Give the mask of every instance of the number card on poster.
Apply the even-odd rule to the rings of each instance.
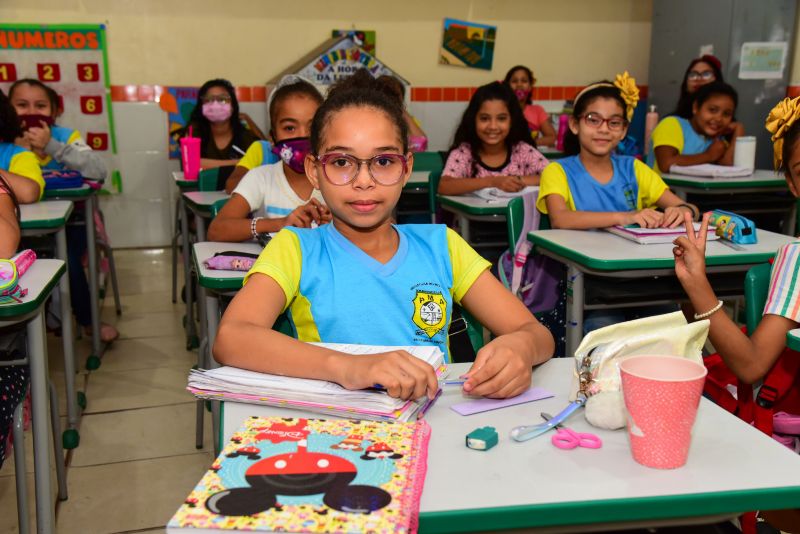
[[[58,93],[62,114],[56,119],[56,123],[78,130],[88,145],[102,154],[112,155],[116,151],[112,116],[105,30],[105,25],[60,24],[56,25],[20,24],[0,24],[0,89],[7,94],[11,85],[17,80],[28,78],[40,80]]]

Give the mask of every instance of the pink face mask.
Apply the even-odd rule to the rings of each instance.
[[[210,102],[207,102],[202,105],[202,115],[212,122],[223,122],[228,120],[232,114],[232,107],[230,103],[226,103],[214,101]]]
[[[528,91],[520,89],[516,89],[515,92],[518,101],[526,100],[525,101],[529,100],[530,96],[530,91]]]

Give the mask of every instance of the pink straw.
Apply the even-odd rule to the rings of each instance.
[[[188,135],[190,138],[193,137],[193,128],[191,124],[189,127],[189,135]]]

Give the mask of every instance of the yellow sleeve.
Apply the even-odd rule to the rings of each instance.
[[[33,180],[39,185],[40,189],[39,200],[43,196],[45,185],[40,166],[34,153],[26,150],[18,153],[12,156],[9,167],[8,172]]]
[[[679,123],[676,117],[667,117],[658,123],[651,136],[653,147],[654,149],[659,146],[670,146],[676,148],[680,154],[684,146],[683,132]]]
[[[634,159],[634,172],[638,185],[637,209],[651,208],[656,205],[658,200],[668,188],[667,184],[663,180],[660,175],[641,161]]]
[[[241,166],[249,170],[261,165],[263,157],[262,145],[258,142],[252,142],[242,158],[238,161],[237,166]]]
[[[83,140],[79,131],[77,130],[73,130],[65,144],[71,144],[79,140],[83,142],[83,144],[87,144]]]
[[[575,212],[576,208],[569,187],[566,174],[562,166],[556,162],[550,162],[541,174],[539,193],[536,204],[537,209],[544,214],[548,213],[545,199],[548,195],[557,194],[563,197],[569,209]]]
[[[461,236],[451,229],[447,228],[447,234],[448,250],[450,257],[453,270],[453,297],[455,302],[460,304],[460,301],[481,273],[491,267],[491,264],[477,253]]]
[[[275,280],[284,292],[286,299],[282,312],[287,309],[299,291],[299,285],[302,266],[302,255],[298,238],[292,231],[284,229],[277,233],[269,242],[245,277],[243,285],[247,283],[251,275],[258,273],[266,275]]]

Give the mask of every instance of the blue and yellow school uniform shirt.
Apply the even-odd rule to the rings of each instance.
[[[614,212],[639,210],[652,207],[668,188],[660,176],[642,162],[632,157],[613,154],[611,158],[613,173],[612,179],[606,184],[600,183],[589,174],[577,155],[551,162],[544,170],[541,176],[539,194],[536,207],[543,213],[547,214],[546,197],[554,193],[563,197],[569,209],[573,211]]]
[[[705,152],[712,143],[712,139],[696,132],[688,119],[674,116],[669,116],[660,121],[651,134],[651,149],[649,150],[647,164],[660,174],[669,170],[663,171],[658,168],[654,150],[659,146],[670,146],[676,148],[679,154],[688,155],[693,155]]]
[[[82,139],[79,131],[69,128],[57,125],[53,125],[51,128],[51,137],[57,141],[64,144],[71,144]],[[66,170],[64,166],[49,155],[47,155],[43,158],[36,156],[40,166],[44,170]]]
[[[43,194],[45,186],[40,166],[34,153],[22,147],[13,144],[0,142],[0,169],[35,181],[40,186],[40,192],[39,199]]]
[[[262,165],[278,162],[280,158],[272,152],[272,146],[270,142],[261,140],[252,143],[237,164],[237,166],[241,166],[249,170]]]
[[[430,345],[439,347],[450,362],[448,335],[453,303],[459,303],[474,282],[490,265],[455,232],[443,225],[395,225],[399,240],[398,251],[386,265],[376,261],[343,236],[332,223],[313,229],[285,227],[268,244],[245,278],[245,284],[253,273],[265,274],[275,280],[284,291],[286,298],[285,308],[300,340],[308,342],[352,343],[389,346]]]

